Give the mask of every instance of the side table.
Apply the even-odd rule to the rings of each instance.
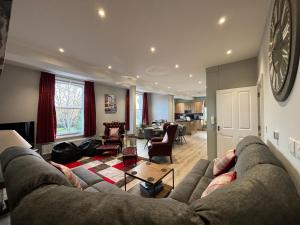
[[[125,166],[132,165],[132,164],[137,165],[137,159],[138,159],[137,155],[137,151],[136,147],[127,147],[123,149],[123,163]]]

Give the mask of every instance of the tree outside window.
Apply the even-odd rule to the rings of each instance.
[[[79,134],[83,134],[83,127],[84,122],[83,117],[84,109],[83,105],[84,91],[84,85],[65,81],[56,80],[55,91],[55,105],[56,109],[57,129],[57,135],[60,136]]]

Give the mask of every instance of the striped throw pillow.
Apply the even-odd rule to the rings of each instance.
[[[52,161],[48,162],[62,172],[73,186],[81,190],[82,190],[82,188],[79,181],[72,171],[67,167],[63,165],[56,163]]]
[[[214,178],[202,194],[201,197],[202,198],[208,195],[217,189],[222,187],[236,179],[236,171],[230,171],[232,172],[225,173]]]
[[[228,171],[235,163],[236,160],[235,149],[233,149],[228,151],[220,158],[215,159],[214,164],[213,171],[213,175],[216,176],[220,175],[221,174]]]

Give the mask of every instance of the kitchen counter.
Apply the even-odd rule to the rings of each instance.
[[[176,123],[180,124],[184,126],[186,126],[187,130],[187,134],[190,135],[191,135],[197,132],[197,130],[201,130],[201,120],[196,120],[186,121],[180,120],[176,120]]]

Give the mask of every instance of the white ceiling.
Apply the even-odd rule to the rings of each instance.
[[[64,76],[69,76],[81,79],[88,79],[119,86],[126,86],[136,84],[139,90],[173,94],[180,97],[205,96],[205,85],[206,81],[205,68],[212,66],[231,62],[253,57],[257,55],[265,23],[269,8],[270,0],[53,0],[49,1],[41,0],[14,0],[7,49],[7,60],[39,69],[51,71]],[[106,19],[101,19],[98,14],[98,8],[104,8],[106,12]],[[223,26],[218,26],[218,21],[221,16],[226,16],[227,20]],[[152,55],[149,50],[152,45],[158,50]],[[234,52],[230,55],[225,55],[228,48]],[[57,48],[63,48],[65,53],[60,53]],[[180,68],[174,69],[175,64],[179,64]],[[107,69],[108,64],[112,66],[111,70]],[[188,74],[194,74],[191,79]],[[141,77],[136,80],[136,74]]]

